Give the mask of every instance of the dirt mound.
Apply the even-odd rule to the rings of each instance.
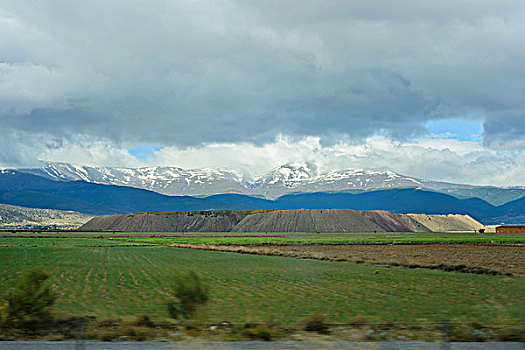
[[[155,213],[144,213],[95,217],[79,229],[85,231],[159,232],[434,232],[457,231],[472,231],[480,229],[484,226],[467,215],[394,214],[387,211],[355,211],[347,209],[301,209],[299,210],[248,211],[218,211]]]
[[[83,231],[116,231],[139,232],[228,232],[247,215],[252,212],[243,212],[198,212],[176,213],[145,213],[104,216],[94,218],[80,228]]]
[[[284,210],[248,215],[231,230],[234,232],[385,232],[385,229],[371,221],[362,215],[355,211],[346,209],[302,209],[300,210]]]
[[[410,227],[413,232],[432,232],[431,230],[420,222],[413,218],[407,214],[396,214],[396,215],[399,219],[403,221]]]
[[[430,231],[435,232],[462,231],[476,231],[484,227],[482,224],[467,215],[454,214],[444,215],[409,214],[406,214],[407,217],[425,227]]]
[[[376,224],[381,227],[387,232],[419,232],[414,228],[403,220],[397,215],[389,211],[375,210],[377,211],[359,211],[358,213],[364,216]]]

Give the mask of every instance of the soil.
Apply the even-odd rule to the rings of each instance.
[[[283,245],[239,247],[206,245],[195,245],[191,248],[212,250],[231,251],[242,253],[289,256],[299,258],[309,258],[325,260],[336,260],[371,263],[388,263],[430,265],[465,265],[475,267],[480,267],[514,275],[525,277],[525,245],[481,245],[466,244],[456,245],[444,244],[420,245],[416,244],[402,245],[383,245],[375,244],[373,245]]]
[[[344,209],[328,209],[324,210],[304,209],[299,210],[279,210],[263,213],[253,214],[246,217],[232,229],[232,232],[385,232],[386,230],[377,224],[373,222],[360,213],[352,210]]]
[[[453,214],[445,215],[408,214],[399,214],[398,216],[406,222],[410,226],[414,228],[418,231],[442,232],[453,231],[476,231],[485,227],[481,224],[468,215]]]

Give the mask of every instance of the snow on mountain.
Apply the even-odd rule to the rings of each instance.
[[[335,171],[321,171],[314,163],[288,164],[273,169],[267,174],[263,176],[252,176],[230,169],[185,169],[174,167],[114,168],[106,167],[94,167],[73,165],[68,163],[47,162],[39,169],[24,169],[23,171],[56,180],[67,181],[80,180],[97,183],[127,186],[146,189],[169,195],[184,195],[201,196],[224,193],[234,193],[264,196],[271,199],[287,194],[297,192],[339,191],[350,190],[362,190],[410,187],[435,189],[446,188],[449,184],[422,180],[405,176],[389,171],[376,171],[357,169],[347,169]]]
[[[222,169],[183,169],[175,167],[116,168],[79,166],[63,163],[54,163],[48,162],[38,169],[25,169],[24,171],[43,176],[56,180],[64,180],[69,181],[80,180],[97,183],[127,186],[146,189],[170,195],[206,195],[218,193],[245,193],[244,175],[237,171]]]

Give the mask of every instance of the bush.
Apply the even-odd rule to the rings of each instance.
[[[55,303],[55,296],[46,282],[49,277],[45,272],[33,269],[28,271],[22,278],[17,288],[5,298],[0,308],[0,323],[15,325],[23,323],[28,323],[42,321],[48,319],[50,316],[48,309]]]
[[[99,333],[98,336],[101,341],[106,342],[110,342],[116,339],[118,335],[117,334],[115,331],[111,330],[106,330],[104,331]]]
[[[267,341],[270,341],[272,337],[271,334],[271,333],[268,329],[261,327],[260,327],[256,329],[257,333],[259,339]]]
[[[487,337],[487,336],[483,331],[479,329],[476,329],[472,331],[471,335],[475,342],[481,342],[486,341]]]
[[[154,325],[154,324],[148,315],[139,315],[136,320],[136,324],[137,326],[148,327],[153,327]]]
[[[377,339],[376,338],[377,334],[376,333],[374,330],[370,329],[371,330],[367,330],[365,334],[365,339],[370,341],[371,340]]]
[[[243,332],[245,336],[246,336],[253,340],[259,340],[270,341],[272,337],[271,332],[267,328],[261,327],[253,328],[256,326],[249,324],[245,324],[245,328]]]
[[[188,318],[194,315],[200,305],[205,304],[209,299],[209,289],[201,280],[195,272],[188,272],[190,273],[174,276],[173,293],[175,300],[168,302],[167,307],[169,316],[176,319],[181,317]]]
[[[311,332],[317,332],[323,334],[327,334],[328,332],[328,326],[326,323],[326,317],[322,315],[316,314],[315,314],[310,317],[306,319],[306,321],[305,330]]]
[[[142,327],[146,327],[150,328],[155,326],[149,315],[144,314],[137,316],[123,319],[120,323],[122,325],[133,326]]]
[[[516,326],[511,327],[505,326],[501,328],[500,328],[497,333],[497,340],[502,341],[525,342],[525,331],[524,327]]]

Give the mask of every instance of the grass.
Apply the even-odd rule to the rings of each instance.
[[[51,275],[51,283],[58,296],[56,312],[74,315],[92,315],[103,317],[149,314],[158,318],[167,317],[165,304],[170,292],[170,276],[179,271],[196,271],[208,283],[211,291],[210,301],[199,317],[210,322],[228,320],[234,322],[262,322],[270,320],[296,322],[314,314],[326,314],[331,322],[344,322],[358,315],[374,320],[420,323],[424,320],[435,322],[451,318],[473,319],[487,323],[524,321],[525,317],[525,280],[521,278],[466,274],[428,270],[378,267],[342,262],[333,262],[193,250],[167,247],[144,246],[140,247],[0,247],[0,298],[14,286],[17,277],[31,266],[39,266]]]
[[[110,245],[129,245],[134,243],[132,243],[116,240],[97,238],[41,238],[11,237],[13,238],[0,237],[0,247],[36,246],[40,247],[55,246],[65,247],[72,246],[87,246]],[[143,243],[135,243],[139,245]]]
[[[360,237],[345,235],[340,237],[336,236],[325,237],[327,236],[287,237],[184,237],[116,237],[112,240],[125,240],[135,242],[146,242],[160,244],[207,244],[226,245],[235,244],[239,245],[248,244],[281,243],[302,243],[306,244],[315,243],[331,243],[335,244],[356,243],[480,243],[525,242],[525,236],[450,236],[446,235],[440,236],[402,236]]]
[[[320,233],[322,236],[361,236],[365,235],[384,236],[433,236],[437,235],[458,236],[471,235],[480,236],[472,231],[464,231],[439,233],[435,232],[422,232],[418,233],[412,232],[325,232],[319,233],[315,232],[135,232],[105,231],[44,231],[40,232],[34,231],[27,231],[13,232],[0,230],[0,237],[10,238],[11,237],[45,237],[68,238],[99,238],[122,237],[150,237],[154,236],[159,237],[182,236],[186,236],[190,237],[195,236],[217,237],[228,236],[259,236],[263,237],[272,236],[319,236]]]

